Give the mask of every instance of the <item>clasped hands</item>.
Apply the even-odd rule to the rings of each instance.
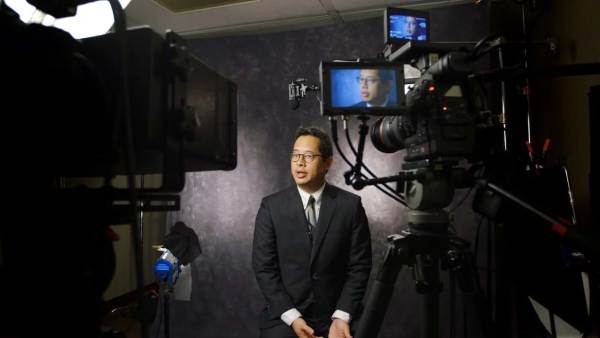
[[[328,338],[353,338],[350,334],[350,327],[348,323],[343,320],[335,318],[332,322],[329,331]],[[314,331],[306,322],[302,317],[298,317],[292,324],[292,328],[296,335],[300,338],[324,338],[322,337],[318,337],[314,335]]]

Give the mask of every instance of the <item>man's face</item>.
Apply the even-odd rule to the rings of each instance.
[[[325,181],[325,176],[332,163],[332,158],[324,159],[319,150],[320,141],[317,137],[309,135],[305,135],[297,138],[294,144],[292,152],[291,171],[293,177],[296,184],[308,192],[312,192],[318,190]],[[294,154],[302,154],[295,162]],[[312,155],[312,162],[306,159]]]
[[[409,17],[411,16],[405,18],[405,29],[406,35],[414,35],[414,34],[416,30],[416,19],[413,17]]]
[[[390,81],[381,79],[378,69],[362,69],[360,73],[359,82],[360,93],[362,100],[376,106],[382,105],[386,99],[391,86]]]

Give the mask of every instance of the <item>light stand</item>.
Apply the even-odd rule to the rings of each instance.
[[[176,282],[180,272],[180,261],[166,248],[159,248],[158,250],[164,252],[155,264],[155,273],[159,281],[159,297],[162,297],[163,303],[163,308],[164,328],[165,338],[170,338],[170,316],[169,318],[170,295],[173,291],[173,287]],[[160,324],[158,328],[160,330]]]
[[[189,264],[202,252],[198,238],[194,230],[190,228],[182,222],[178,221],[172,226],[168,235],[166,235],[164,247],[157,248],[163,253],[155,264],[155,272],[156,276],[159,281],[159,297],[162,296],[163,302],[163,314],[165,325],[164,330],[165,338],[170,338],[170,322],[169,314],[170,296],[173,292],[173,288],[178,279],[181,272],[181,267]]]
[[[163,302],[163,310],[164,332],[164,338],[170,338],[170,295],[173,291],[173,287],[166,282],[162,282],[159,286],[159,294],[162,298]]]

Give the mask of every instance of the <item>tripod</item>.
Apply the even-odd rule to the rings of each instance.
[[[416,171],[403,174],[409,180],[403,181],[407,205],[410,209],[408,213],[408,230],[402,233],[388,236],[388,247],[382,264],[366,301],[365,308],[355,338],[377,337],[380,328],[391,298],[397,277],[403,266],[413,267],[416,291],[421,295],[421,313],[420,338],[436,338],[440,336],[439,313],[439,295],[442,290],[440,275],[441,262],[448,266],[465,263],[460,262],[462,255],[454,255],[450,258],[448,253],[465,248],[460,241],[454,240],[448,235],[449,223],[449,214],[443,208],[449,205],[454,195],[454,182],[464,174],[464,170],[452,168],[452,162],[447,162],[441,170],[434,170],[432,166],[419,167]],[[464,287],[466,278],[462,278],[458,280]]]
[[[446,255],[451,248],[452,243],[447,233],[448,223],[448,214],[442,210],[424,212],[416,210],[411,210],[408,217],[410,230],[401,233],[388,236],[388,245],[385,257],[366,302],[362,318],[356,334],[356,338],[376,337],[388,307],[397,277],[403,266],[413,266],[414,278],[416,291],[421,295],[421,314],[420,337],[425,338],[439,337],[439,295],[442,290],[439,271],[441,262],[447,259]]]

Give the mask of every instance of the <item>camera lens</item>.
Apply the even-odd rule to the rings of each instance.
[[[411,123],[406,117],[400,115],[398,116],[390,116],[381,118],[376,121],[373,124],[370,129],[371,140],[376,149],[382,152],[388,153],[392,153],[405,148],[405,139],[413,135],[414,133],[414,129]]]

